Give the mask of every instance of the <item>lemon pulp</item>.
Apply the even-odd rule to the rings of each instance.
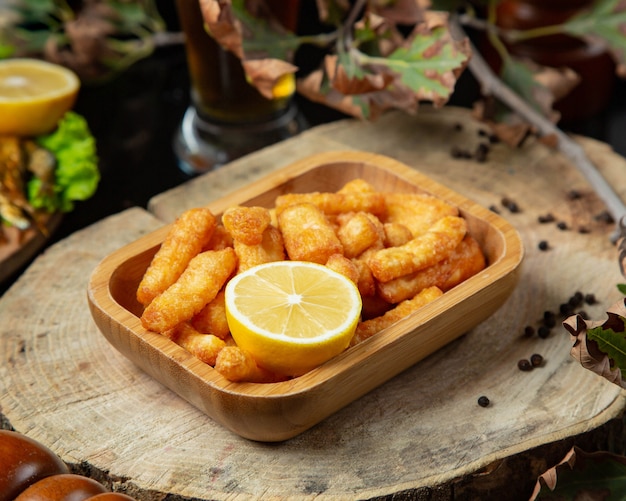
[[[35,59],[16,58],[0,60],[0,134],[26,136],[35,136],[50,132],[54,129],[59,119],[74,105],[80,86],[80,80],[72,71],[62,66]]]
[[[260,366],[283,375],[298,376],[321,364],[345,350],[354,334],[361,312],[361,299],[357,287],[347,278],[324,266],[308,262],[281,261],[265,264],[252,268],[230,280],[226,287],[226,313],[231,333],[238,346],[250,353]]]

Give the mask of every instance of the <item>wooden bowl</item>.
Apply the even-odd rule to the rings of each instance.
[[[297,162],[208,205],[216,215],[235,205],[273,206],[277,195],[290,192],[335,191],[353,178],[363,178],[379,190],[403,192],[426,192],[444,199],[458,207],[468,223],[469,231],[480,244],[488,260],[488,267],[411,315],[306,374],[285,382],[266,384],[229,382],[210,366],[202,362],[164,336],[144,329],[139,318],[143,309],[134,296],[142,276],[169,229],[168,225],[143,237],[106,257],[94,270],[88,286],[88,301],[95,322],[110,343],[143,370],[224,426],[243,437],[260,441],[280,441],[294,437],[463,334],[487,318],[501,306],[516,284],[523,251],[519,235],[504,219],[393,159],[361,152],[332,152],[314,156]]]

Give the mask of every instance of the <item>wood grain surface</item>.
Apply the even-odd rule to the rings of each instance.
[[[349,120],[318,127],[285,142],[260,151],[153,199],[149,212],[132,208],[68,237],[40,256],[0,300],[0,408],[2,423],[43,442],[77,470],[142,500],[347,499],[393,498],[404,499],[528,499],[538,474],[561,459],[573,443],[602,447],[624,411],[625,395],[619,388],[578,366],[570,356],[571,340],[559,324],[546,339],[522,336],[525,325],[537,326],[546,310],[555,310],[576,291],[594,294],[599,303],[585,308],[592,318],[603,318],[603,311],[621,297],[614,285],[622,281],[614,247],[608,239],[614,227],[594,218],[604,207],[575,168],[559,154],[532,139],[515,152],[500,144],[492,146],[486,163],[451,158],[450,149],[455,145],[472,149],[483,139],[467,111],[451,108],[435,111],[425,108],[413,117],[392,113],[373,124]],[[90,273],[107,254],[172,220],[185,208],[203,204],[311,153],[349,149],[366,150],[395,158],[482,205],[493,206],[521,233],[526,252],[519,284],[504,306],[478,327],[292,440],[274,444],[253,442],[234,435],[138,369],[109,345],[93,323],[87,304],[86,289]],[[577,138],[622,198],[626,196],[625,160],[596,140]],[[544,356],[544,365],[529,372],[519,371],[517,361],[534,353]],[[555,223],[539,224],[538,217],[550,212],[570,229],[559,230]],[[504,196],[518,202],[519,212],[509,212],[501,203]],[[492,402],[486,409],[476,403],[482,394]],[[541,239],[550,243],[547,252],[537,249]],[[572,200],[571,191],[576,190],[582,195]],[[576,231],[584,225],[590,233]]]

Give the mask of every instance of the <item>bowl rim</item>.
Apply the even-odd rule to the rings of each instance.
[[[483,220],[499,233],[503,246],[503,253],[483,270],[447,292],[443,296],[424,306],[416,313],[404,318],[378,334],[354,346],[320,366],[299,377],[275,383],[230,382],[210,366],[204,363],[175,343],[160,334],[146,330],[141,324],[140,319],[115,300],[109,288],[111,278],[122,264],[142,252],[151,252],[159,245],[172,224],[167,224],[107,255],[92,272],[88,284],[88,302],[93,316],[98,311],[108,316],[121,326],[129,336],[134,336],[141,345],[147,345],[181,366],[182,370],[217,391],[233,396],[268,398],[296,397],[310,391],[314,388],[331,382],[343,372],[336,369],[343,364],[352,365],[365,363],[371,354],[391,347],[406,335],[409,324],[415,330],[444,313],[449,303],[462,300],[471,290],[474,283],[487,277],[489,285],[518,270],[525,253],[519,233],[502,217],[435,181],[417,170],[389,157],[376,154],[349,150],[316,154],[274,171],[258,182],[250,184],[206,205],[217,214],[221,214],[227,207],[253,198],[270,188],[274,188],[321,165],[332,163],[361,162],[383,169],[426,192],[444,199],[459,207],[462,214],[468,214]],[[167,349],[160,348],[165,339]],[[419,313],[419,323],[414,322]]]

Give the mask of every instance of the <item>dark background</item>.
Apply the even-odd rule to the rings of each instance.
[[[51,244],[92,223],[133,206],[145,207],[151,197],[191,179],[178,168],[172,145],[175,133],[189,102],[189,83],[184,48],[181,44],[159,48],[151,57],[137,63],[126,72],[108,83],[96,86],[83,86],[75,107],[76,111],[85,116],[97,141],[101,179],[96,195],[88,201],[79,203],[74,211],[66,215],[51,240]],[[597,115],[573,122],[560,124],[564,130],[588,136],[608,143],[620,154],[626,156],[626,81],[615,79],[615,86],[609,106]],[[345,117],[340,113],[298,97],[296,101],[300,111],[311,127]],[[449,104],[457,106],[471,106],[478,96],[478,86],[469,71],[465,71]],[[171,30],[179,29],[172,2],[162,2],[162,12]],[[11,284],[0,284],[0,292]]]

